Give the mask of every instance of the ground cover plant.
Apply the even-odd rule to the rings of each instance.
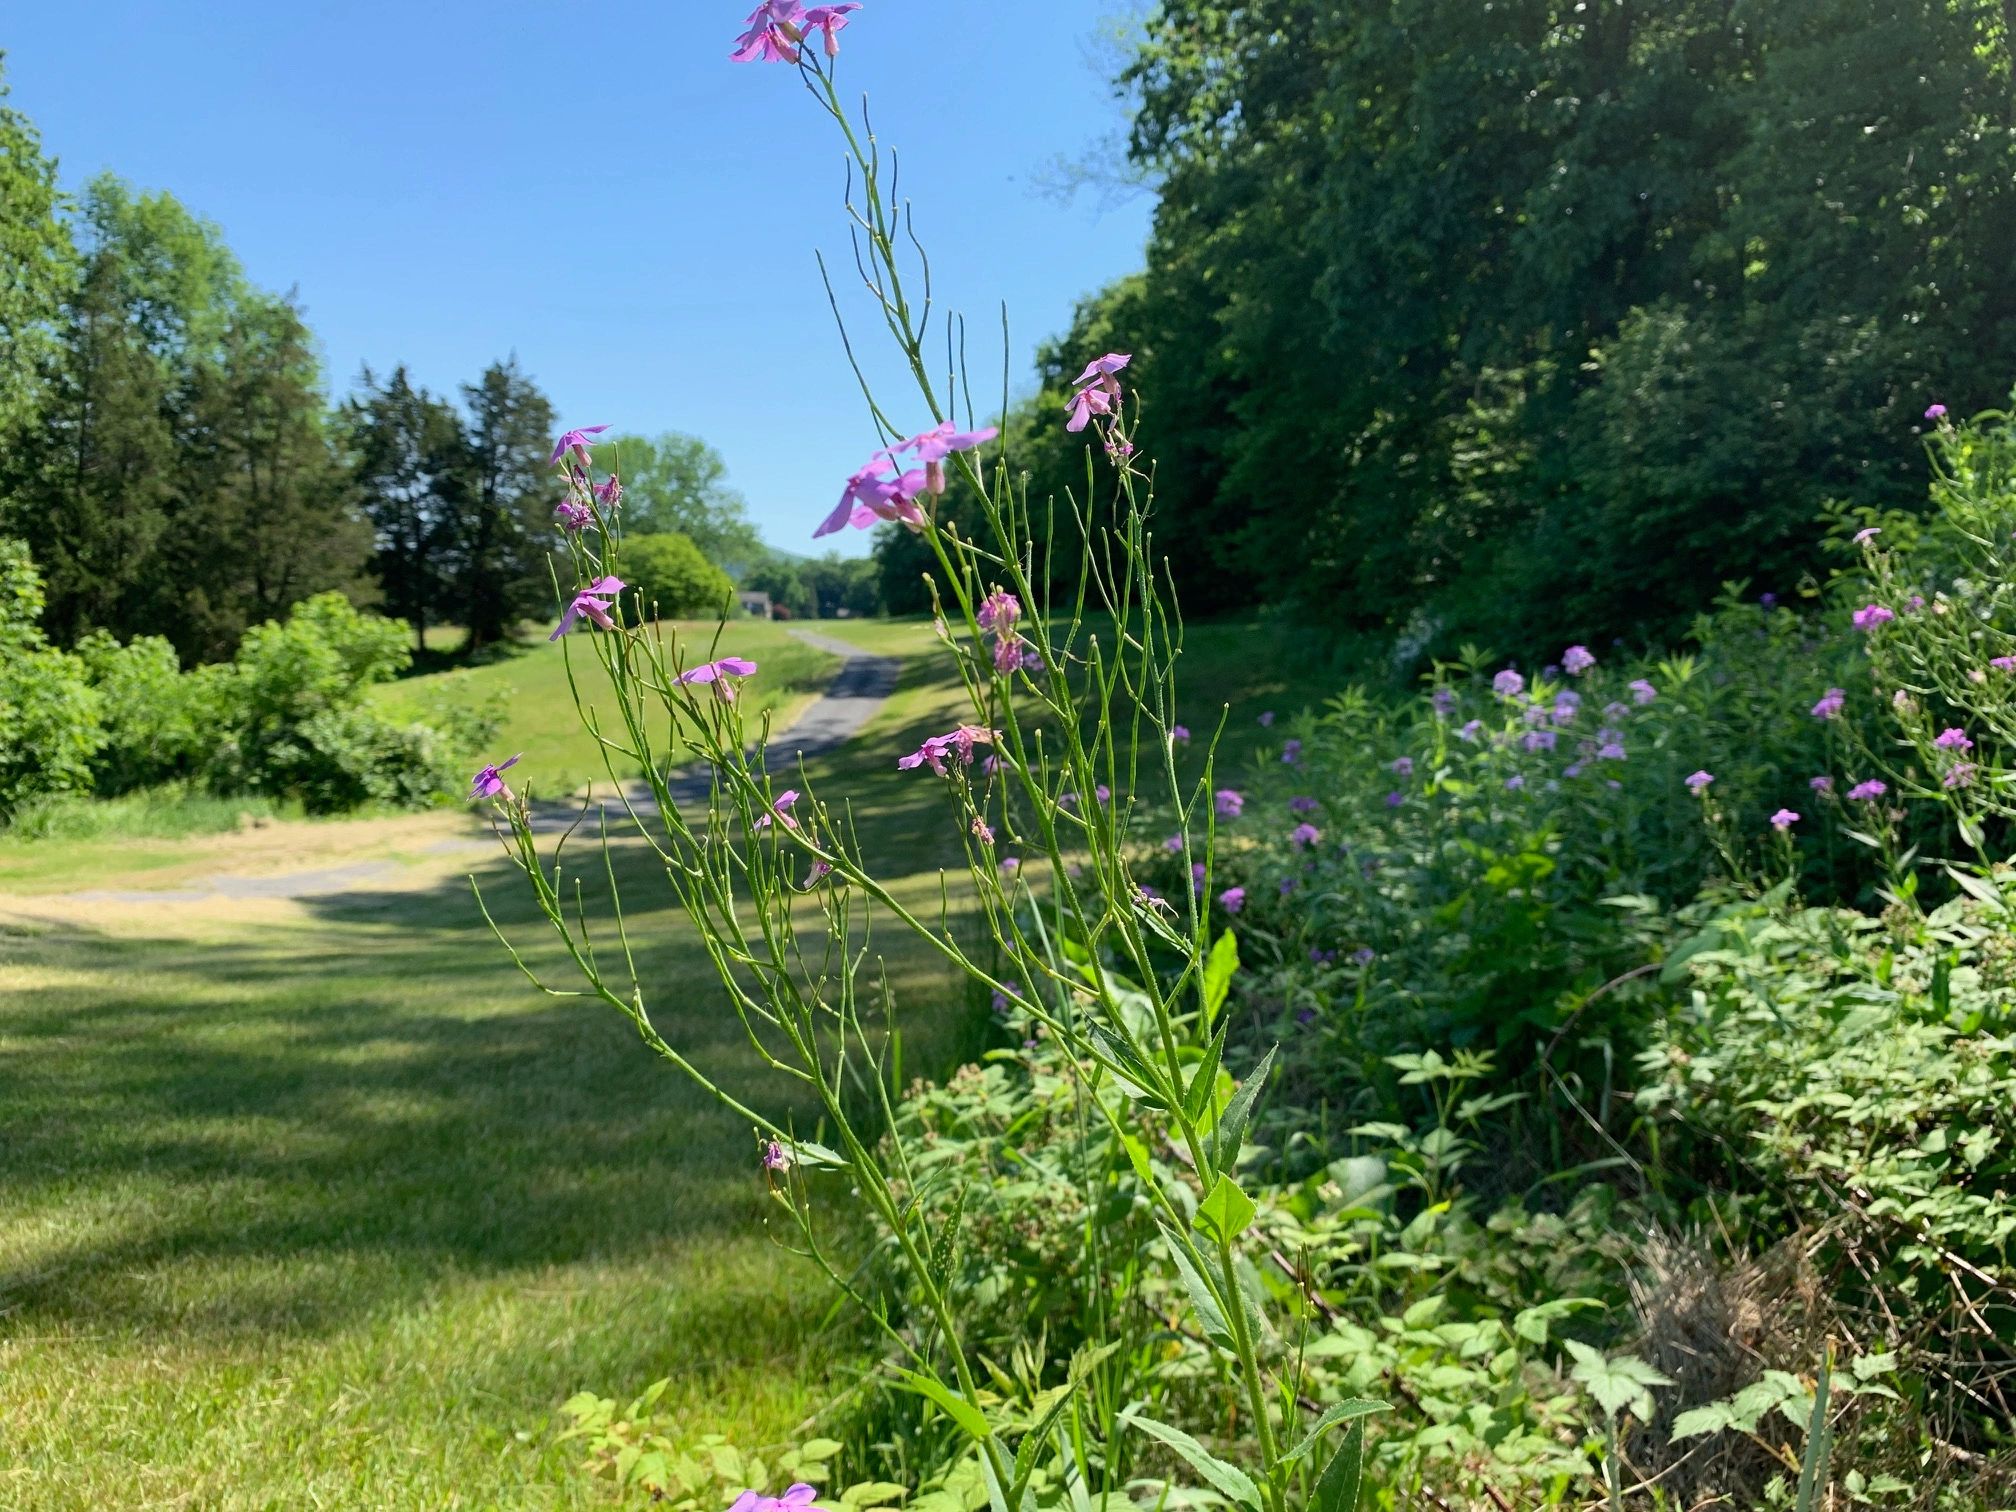
[[[1398,709],[1356,695],[1278,732],[1265,780],[1185,770],[1181,644],[1149,533],[1152,470],[1134,447],[1124,352],[1089,357],[1055,423],[1090,445],[1062,600],[1052,602],[1051,545],[996,442],[924,360],[932,315],[883,190],[881,149],[853,124],[832,81],[850,7],[760,6],[737,58],[793,66],[849,146],[860,275],[913,373],[929,426],[904,439],[895,404],[867,394],[881,442],[818,532],[893,520],[928,553],[938,632],[967,700],[960,723],[894,762],[941,788],[976,913],[919,917],[887,894],[841,794],[750,760],[738,689],[761,672],[625,621],[621,516],[579,475],[573,599],[620,731],[607,748],[646,769],[668,723],[714,762],[705,818],[665,802],[642,826],[760,1057],[818,1107],[810,1125],[720,1087],[632,963],[629,920],[577,907],[565,861],[542,853],[514,772],[478,773],[571,973],[527,973],[548,994],[590,996],[632,1023],[646,1047],[749,1123],[786,1239],[880,1335],[883,1353],[830,1437],[798,1451],[788,1492],[727,1446],[686,1443],[654,1402],[583,1395],[568,1406],[592,1473],[696,1506],[744,1471],[743,1505],[883,1505],[1300,1504],[1787,1504],[1847,1500],[1986,1507],[2007,1488],[2009,1240],[2006,1008],[1981,973],[2007,908],[1989,837],[2005,803],[1997,758],[2001,550],[2014,522],[1997,416],[1957,429],[1934,407],[1937,520],[1910,554],[1855,532],[1875,598],[1832,620],[1731,591],[1687,654],[1615,668],[1583,644],[1524,670],[1469,651]],[[1003,1047],[942,1085],[904,1086],[896,1004],[873,980],[872,939],[892,931],[929,944],[991,1000]],[[867,1212],[875,1240],[825,1218],[842,1192]],[[1881,960],[1838,942],[1884,930]],[[1914,1026],[1864,1049],[1872,1025]]]

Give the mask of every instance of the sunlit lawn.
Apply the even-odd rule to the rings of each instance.
[[[575,713],[574,688],[613,730],[614,716],[603,693],[604,674],[581,635],[556,644],[534,635],[503,658],[486,665],[407,678],[378,690],[382,706],[422,719],[439,703],[480,704],[496,698],[504,721],[494,743],[499,756],[522,753],[521,772],[537,791],[555,796],[608,777],[599,749]],[[836,658],[798,641],[784,623],[742,619],[725,622],[667,622],[684,664],[691,665],[719,655],[741,655],[757,662],[761,673],[746,686],[746,709],[784,721],[818,694],[838,664]]]
[[[463,874],[473,867],[500,922],[564,983],[509,869],[484,851],[442,855],[441,844],[483,833],[466,815],[295,825],[148,846],[144,866],[111,842],[0,846],[0,1009],[0,1507],[554,1507],[596,1504],[551,1445],[556,1404],[585,1385],[614,1395],[664,1375],[689,1427],[774,1443],[827,1401],[861,1360],[857,1338],[821,1330],[826,1290],[768,1242],[752,1132],[704,1101],[607,1009],[534,993],[482,927]],[[893,756],[956,720],[955,688],[925,625],[845,622],[814,627],[908,659],[898,695],[852,750],[811,765],[821,798],[850,805],[866,845],[921,914],[935,918],[939,867],[959,864],[958,829],[929,773],[896,773]],[[682,919],[661,907],[663,877],[634,843],[616,861],[659,1027],[742,1093],[781,1110]],[[184,885],[208,872],[273,870],[389,855],[408,863],[394,881],[317,900],[92,906],[47,895],[67,884]],[[906,1074],[940,1068],[973,1048],[969,999],[925,950],[880,930],[903,1013]],[[583,756],[556,663],[537,652],[468,675],[513,686],[512,729],[498,744],[558,770]],[[819,681],[812,655],[770,626],[741,626],[735,647],[791,681]],[[1229,626],[1192,639],[1196,666],[1244,669],[1252,632]],[[1236,684],[1238,726],[1265,700],[1295,707],[1288,682],[1249,668]],[[590,912],[604,887],[589,870]]]

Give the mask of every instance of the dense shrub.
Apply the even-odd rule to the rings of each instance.
[[[86,667],[78,658],[46,647],[40,624],[44,601],[41,578],[23,542],[0,536],[0,817],[28,799],[82,790],[90,786],[92,758],[104,744],[103,702],[89,684]]]
[[[728,605],[735,589],[727,574],[710,562],[691,538],[676,532],[631,536],[624,541],[620,557],[621,575],[629,586],[625,596],[625,616],[632,624],[654,618],[719,617]]]
[[[109,632],[95,631],[78,643],[77,654],[101,700],[107,737],[96,764],[95,783],[101,794],[115,795],[183,776],[200,768],[217,741],[224,722],[223,697],[231,682],[225,668],[210,665],[184,674],[175,647],[163,637],[138,637],[123,647]]]

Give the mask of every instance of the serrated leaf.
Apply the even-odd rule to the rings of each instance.
[[[1211,1342],[1229,1351],[1235,1347],[1226,1316],[1212,1290],[1192,1264],[1181,1241],[1175,1235],[1168,1235],[1166,1241],[1191,1305],[1198,1315],[1200,1327]]]
[[[1365,1424],[1362,1418],[1355,1421],[1319,1479],[1312,1500],[1312,1512],[1354,1512],[1360,1496]]]
[[[1216,1489],[1241,1504],[1257,1509],[1261,1506],[1258,1487],[1244,1471],[1214,1456],[1196,1439],[1182,1430],[1136,1413],[1130,1409],[1121,1415],[1121,1421],[1159,1440],[1175,1451]]]
[[[1228,1241],[1235,1239],[1248,1227],[1257,1211],[1255,1204],[1228,1176],[1221,1174],[1198,1209],[1195,1221],[1198,1227],[1218,1238]]]
[[[1674,1419],[1670,1435],[1675,1441],[1720,1432],[1730,1427],[1734,1419],[1726,1403],[1716,1402],[1682,1412]]]
[[[1292,1464],[1314,1449],[1327,1431],[1338,1424],[1388,1410],[1387,1404],[1366,1399],[1346,1399],[1326,1409],[1302,1440],[1280,1458],[1279,1463],[1284,1466]]]
[[[1213,1132],[1210,1156],[1213,1169],[1221,1174],[1230,1172],[1235,1168],[1253,1110],[1270,1072],[1278,1047],[1270,1047],[1260,1063],[1240,1084]]]

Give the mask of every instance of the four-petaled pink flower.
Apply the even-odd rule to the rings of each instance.
[[[1787,808],[1781,808],[1772,815],[1769,822],[1777,830],[1782,833],[1789,831],[1790,827],[1798,822],[1801,817],[1798,813]]]
[[[1881,533],[1881,527],[1869,526],[1858,530],[1852,538],[1854,545],[1865,545]]]
[[[934,495],[943,493],[945,487],[943,463],[953,453],[975,449],[998,436],[998,427],[990,427],[968,432],[960,432],[953,421],[946,420],[931,429],[908,438],[878,452],[878,456],[900,465],[900,455],[906,452],[914,453],[916,460],[923,464],[924,489]]]
[[[740,63],[758,61],[796,63],[799,59],[797,45],[804,37],[801,0],[764,0],[746,19],[747,29],[737,40],[737,45],[729,60]]]
[[[1943,730],[1935,738],[1933,743],[1936,748],[1965,752],[1972,749],[1973,743],[1963,730],[1957,727],[1950,727]]]
[[[1090,363],[1073,383],[1074,392],[1067,402],[1069,413],[1065,430],[1075,433],[1083,431],[1093,417],[1110,414],[1117,410],[1121,396],[1121,388],[1115,375],[1129,364],[1132,354],[1107,353]]]
[[[1861,802],[1872,801],[1887,794],[1887,785],[1880,780],[1872,779],[1853,785],[1847,795],[1850,800]]]
[[[1924,419],[1935,422],[1944,419],[1948,413],[1948,408],[1942,403],[1935,402],[1926,409]]]
[[[850,526],[867,529],[879,520],[898,521],[919,529],[925,520],[914,499],[927,490],[927,476],[920,468],[891,477],[892,466],[885,453],[879,453],[848,478],[837,506],[813,533],[815,539]]]
[[[515,765],[523,757],[521,752],[499,764],[483,766],[471,781],[471,800],[481,800],[502,796],[509,800],[513,795],[500,774]]]
[[[1698,795],[1704,792],[1715,780],[1714,775],[1704,770],[1698,770],[1685,779],[1685,785],[1693,792]]]
[[[581,618],[586,618],[601,628],[611,630],[618,628],[610,614],[615,598],[626,586],[622,580],[612,575],[597,580],[578,592],[566,608],[556,629],[548,641],[558,641]]]
[[[1830,687],[1819,701],[1813,705],[1810,712],[1816,718],[1825,720],[1835,718],[1841,713],[1845,703],[1845,690],[1837,687]]]
[[[803,1483],[794,1483],[781,1497],[765,1497],[754,1491],[744,1491],[731,1505],[727,1512],[827,1512],[815,1505],[817,1492],[813,1486]]]
[[[1584,645],[1569,646],[1563,654],[1562,662],[1563,668],[1568,674],[1578,676],[1596,665],[1596,657]]]
[[[760,830],[769,827],[774,819],[787,828],[795,830],[799,828],[799,822],[789,812],[801,795],[795,790],[785,790],[776,797],[771,804],[768,812],[758,816],[754,826]]]
[[[1244,798],[1240,792],[1230,789],[1221,789],[1214,793],[1214,807],[1218,817],[1228,819],[1238,817],[1243,810]]]
[[[801,19],[806,35],[815,30],[823,32],[823,50],[828,58],[836,57],[839,50],[837,33],[848,25],[847,15],[862,8],[853,0],[844,3],[815,6],[805,11]]]
[[[1243,887],[1236,886],[1225,889],[1218,896],[1218,902],[1227,914],[1237,914],[1242,910],[1246,899],[1246,891]]]
[[[898,759],[897,766],[903,770],[912,770],[927,764],[939,775],[947,775],[947,759],[955,757],[963,764],[972,765],[976,745],[995,743],[997,732],[987,728],[962,725],[948,734],[927,738],[916,752]]]
[[[730,656],[696,666],[678,675],[673,682],[683,685],[712,685],[718,698],[724,702],[732,702],[737,695],[730,678],[746,678],[758,672],[758,664],[745,658]]]
[[[1855,629],[1867,632],[1895,618],[1894,612],[1886,606],[1875,603],[1871,603],[1854,611],[1852,617],[1852,622]]]
[[[606,424],[568,430],[559,437],[549,458],[549,464],[557,464],[570,452],[583,464],[590,462],[589,437],[601,434],[611,428]]]

